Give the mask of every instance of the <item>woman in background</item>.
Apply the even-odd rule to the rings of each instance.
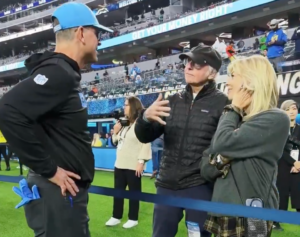
[[[95,133],[93,137],[93,140],[91,145],[93,146],[91,147],[106,147],[106,143],[107,143],[106,139],[102,137],[102,133],[101,135],[97,133]],[[104,137],[104,134],[103,135]]]
[[[141,192],[142,188],[141,178],[147,161],[151,159],[151,143],[144,144],[139,141],[136,136],[134,131],[135,123],[139,113],[143,110],[143,106],[140,100],[136,97],[132,96],[127,98],[124,105],[124,112],[125,116],[128,120],[128,124],[122,126],[119,121],[114,127],[113,142],[118,143],[114,174],[114,188],[125,190],[128,185],[130,191]],[[124,199],[114,198],[113,203],[113,216],[106,222],[106,226],[114,226],[120,224],[123,215]],[[129,200],[129,208],[128,221],[123,226],[123,228],[132,228],[138,224],[139,201],[133,200]]]
[[[212,201],[226,203],[251,206],[255,199],[260,207],[278,209],[279,205],[278,191],[276,185],[278,162],[281,157],[289,131],[289,118],[283,111],[277,108],[278,96],[277,78],[274,69],[268,60],[261,56],[257,55],[246,58],[233,60],[227,69],[229,73],[227,82],[228,92],[228,97],[233,103],[225,107],[224,113],[220,119],[218,127],[212,141],[211,146],[203,155],[201,163],[201,175],[209,181],[215,182],[214,187]],[[248,227],[248,220],[242,217],[233,217],[209,212],[210,215],[205,224],[205,229],[217,237],[271,236],[272,222],[266,222],[262,221],[261,226],[265,225],[264,234]]]
[[[289,198],[291,198],[291,206],[299,212],[300,212],[300,161],[299,157],[300,141],[300,126],[296,124],[296,117],[298,113],[298,107],[295,101],[291,100],[286,100],[281,104],[281,109],[286,112],[290,119],[290,132],[289,137],[286,143],[284,151],[282,157],[279,161],[278,166],[278,170],[277,185],[279,193],[279,209],[287,211],[288,210]],[[279,223],[275,222],[272,229],[279,230],[283,230]]]
[[[100,132],[99,140],[100,140],[102,145],[100,146],[102,147],[106,147],[107,145],[107,140],[105,134],[106,133]]]
[[[107,146],[108,147],[114,147],[114,145],[112,141],[112,137],[110,133],[106,133],[106,137],[107,143],[106,142]]]
[[[96,132],[93,136],[93,139],[91,145],[93,147],[101,147],[102,145],[102,144],[99,138],[100,138],[100,135],[97,133]]]

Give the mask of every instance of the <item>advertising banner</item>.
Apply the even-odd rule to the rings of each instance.
[[[295,71],[293,72],[288,72],[280,74],[277,75],[277,81],[279,93],[279,106],[284,101],[289,99],[293,99],[294,100],[300,105],[300,71]],[[218,81],[217,80],[217,85],[218,89],[219,89],[225,93],[227,93],[226,82],[226,77],[222,77],[222,79]]]

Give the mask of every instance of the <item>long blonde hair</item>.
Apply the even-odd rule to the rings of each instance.
[[[231,74],[237,74],[241,76],[243,80],[243,87],[254,93],[252,95],[252,100],[250,105],[248,114],[244,118],[244,120],[248,120],[255,115],[273,108],[276,108],[277,106],[279,95],[277,84],[277,77],[273,67],[269,61],[265,57],[258,55],[248,57],[234,60],[228,67],[228,72]]]

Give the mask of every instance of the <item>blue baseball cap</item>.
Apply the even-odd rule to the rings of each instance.
[[[95,15],[89,7],[84,4],[76,2],[69,2],[64,4],[63,4],[57,8],[54,12],[52,16],[52,19],[56,18],[59,22],[59,25],[55,26],[54,29],[54,33],[58,32],[59,31],[78,27],[82,26],[82,27],[86,26],[95,27],[95,28],[109,32],[113,32],[114,31],[102,25],[100,25]]]

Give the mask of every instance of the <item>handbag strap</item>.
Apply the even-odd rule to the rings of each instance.
[[[230,164],[230,168],[234,181],[235,184],[240,198],[242,205],[244,201],[243,200],[239,189],[234,175],[231,165]]]
[[[233,172],[231,165],[230,168],[234,181],[235,184],[240,198],[241,200],[242,205],[244,201],[243,200],[239,189]],[[272,179],[270,184],[268,193],[267,197],[271,196],[270,195],[272,184],[274,176],[276,170],[275,169],[272,175]],[[263,201],[266,200],[268,199],[263,199]]]

